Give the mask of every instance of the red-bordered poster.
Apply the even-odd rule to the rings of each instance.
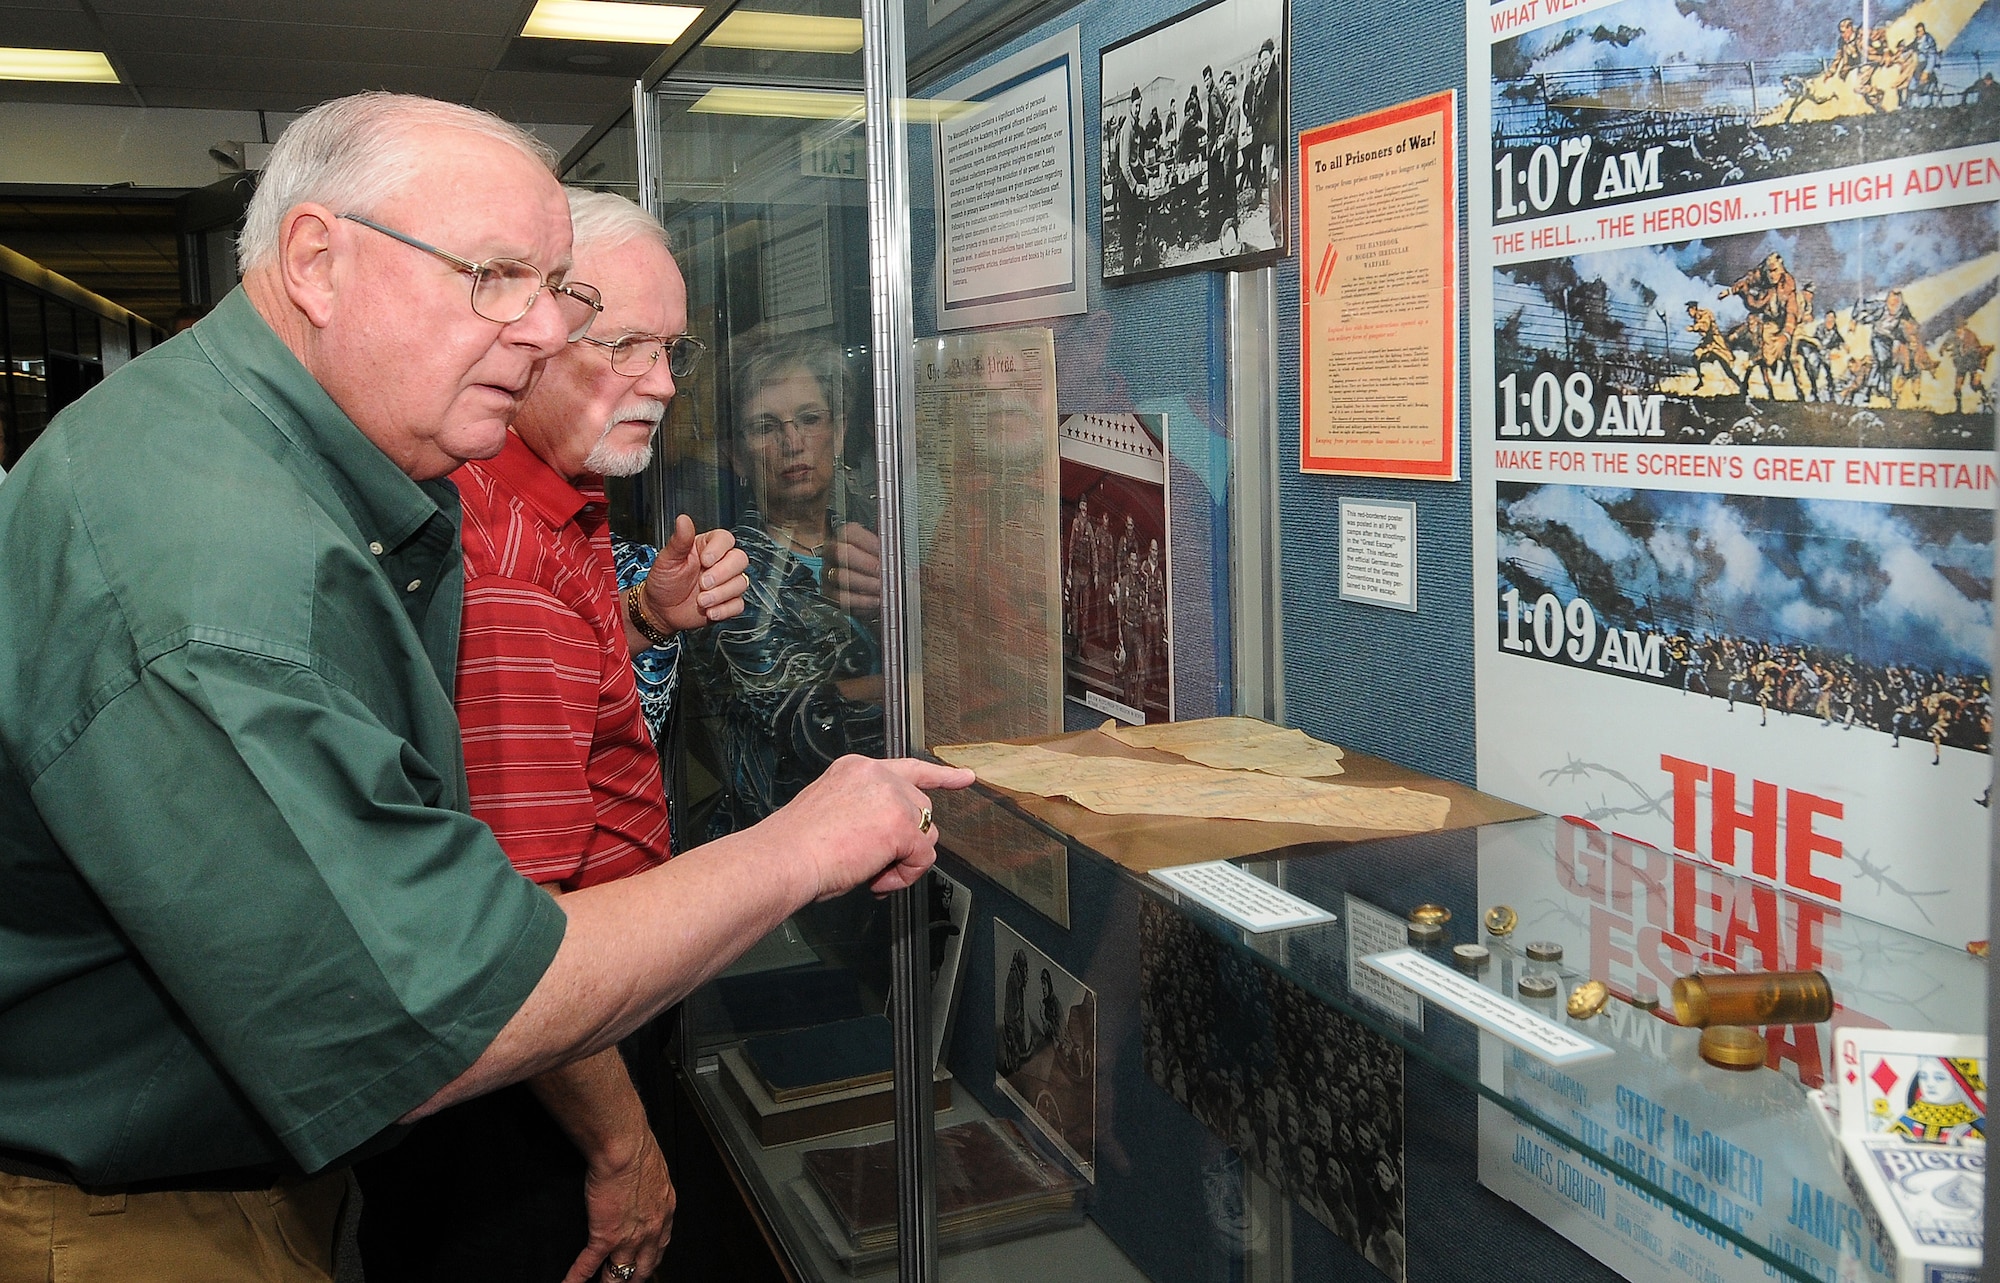
[[[1301,472],[1440,480],[1458,479],[1456,95],[1450,91],[1301,133]]]

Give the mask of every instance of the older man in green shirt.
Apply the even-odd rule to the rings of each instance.
[[[191,332],[133,362],[61,415],[0,488],[0,1078],[0,1278],[142,1277],[210,1282],[326,1278],[340,1186],[323,1174],[425,1113],[610,1046],[805,903],[864,883],[884,892],[913,882],[934,856],[925,787],[963,787],[968,775],[919,763],[848,760],[767,824],[620,883],[552,900],[514,873],[489,831],[470,817],[451,694],[462,586],[456,494],[440,477],[467,458],[491,457],[540,364],[590,321],[593,292],[565,281],[571,238],[565,202],[540,145],[493,117],[422,99],[366,94],[326,105],[292,125],[276,148],[243,234],[244,285]]]

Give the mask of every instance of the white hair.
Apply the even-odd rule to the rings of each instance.
[[[315,202],[339,213],[369,213],[417,178],[416,145],[435,130],[454,129],[481,135],[510,145],[553,174],[557,159],[553,150],[529,133],[486,111],[424,97],[370,91],[324,102],[287,127],[274,146],[238,239],[238,258],[244,272],[273,263],[278,256],[280,228],[286,214],[300,203]]]
[[[580,257],[588,248],[607,247],[634,241],[649,242],[671,252],[669,234],[654,217],[628,198],[611,193],[566,186],[573,236],[573,253]]]

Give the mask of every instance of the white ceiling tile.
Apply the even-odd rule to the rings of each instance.
[[[593,126],[607,115],[608,109],[605,105],[571,101],[543,102],[524,100],[496,99],[483,96],[472,104],[508,120],[518,122]]]
[[[143,0],[93,0],[99,14],[133,14],[172,18],[190,18],[402,29],[442,30],[513,37],[518,33],[528,11],[519,0],[461,0],[451,4],[413,3],[406,0]]]
[[[478,92],[485,73],[476,69],[427,68],[379,64],[356,64],[285,58],[230,58],[163,52],[129,53],[126,58],[142,90],[151,102],[155,90],[171,88],[262,91],[269,99],[267,109],[310,103],[366,89],[381,89],[463,100]]]
[[[142,15],[106,15],[105,28],[118,49],[132,53],[149,50],[255,60],[278,59],[480,69],[492,66],[506,50],[506,39],[471,34],[303,24],[202,19],[168,19]]]
[[[509,51],[533,0],[87,0],[98,17],[93,23],[80,0],[0,0],[0,30],[20,42],[49,47],[103,48],[132,83],[128,86],[60,85],[0,81],[0,101],[41,102],[289,112],[303,109],[328,98],[373,87],[478,103],[510,119],[570,125],[591,124],[630,99],[630,76],[596,74],[585,68],[516,69]]]
[[[87,15],[79,11],[65,11],[57,8],[0,6],[0,45],[48,49],[103,49],[104,39]]]
[[[0,81],[0,101],[89,105],[136,106],[132,90],[125,86],[107,84]]]
[[[579,99],[596,103],[629,102],[632,90],[631,80],[597,76],[499,70],[488,74],[483,93],[499,97],[556,101]]]
[[[287,95],[260,91],[199,87],[156,86],[146,91],[145,97],[150,107],[223,111],[265,111],[273,114],[271,128],[273,135],[280,131],[276,116],[298,112],[315,104],[318,99],[302,99]]]

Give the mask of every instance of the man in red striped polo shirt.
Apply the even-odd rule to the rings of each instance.
[[[656,750],[642,715],[633,672],[634,655],[651,646],[677,658],[677,632],[740,614],[746,561],[727,530],[697,535],[685,515],[643,584],[621,597],[614,574],[602,477],[643,471],[661,415],[700,349],[685,337],[685,288],[659,223],[623,197],[570,190],[576,279],[600,283],[604,306],[589,336],[552,358],[521,408],[499,456],[465,464],[454,476],[462,497],[466,586],[456,691],[472,805],[521,873],[558,895],[628,876],[668,858],[668,815]],[[614,1048],[426,1120],[396,1149],[363,1165],[362,1249],[370,1283],[402,1279],[567,1280],[642,1278],[653,1271],[669,1233],[676,1194],[620,1052]]]

